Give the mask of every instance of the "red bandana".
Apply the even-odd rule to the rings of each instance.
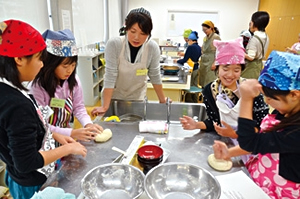
[[[27,23],[21,21],[15,20],[8,20],[0,23],[0,55],[10,57],[21,57],[29,55],[32,55],[45,49],[46,45],[43,38],[39,32]]]

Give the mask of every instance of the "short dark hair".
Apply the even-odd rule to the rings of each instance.
[[[61,57],[48,53],[47,58],[44,62],[44,66],[39,72],[35,78],[33,82],[33,84],[37,84],[45,89],[45,91],[49,94],[50,98],[54,97],[57,85],[60,80],[57,79],[54,72],[57,67],[62,63],[67,64],[71,64],[75,62],[77,66],[77,64],[78,56],[66,57]],[[74,87],[78,84],[77,83],[75,76],[76,76],[76,66],[75,69],[67,80],[68,82],[70,91],[72,92]]]
[[[267,28],[268,22],[269,24],[270,17],[268,13],[268,12],[263,11],[259,11],[254,13],[253,14],[251,18],[252,23],[253,21],[253,26],[258,28],[259,31],[263,31],[264,33],[266,26]]]
[[[11,82],[13,85],[19,89],[23,90],[28,91],[28,89],[24,87],[20,81],[19,77],[19,73],[14,57],[0,56],[0,77],[4,78]],[[45,60],[47,53],[46,49],[43,50],[39,52],[40,60]],[[32,59],[33,55],[32,53],[32,55],[24,56],[29,62]]]
[[[280,96],[281,97],[284,98],[286,96],[290,93],[290,91],[282,90],[277,90],[269,88],[270,87],[263,86],[262,89],[264,93],[265,96],[273,99],[278,100]]]
[[[139,28],[146,34],[149,35],[149,39],[151,37],[151,33],[153,26],[151,16],[150,18],[147,14],[139,12],[132,12],[126,17],[125,24],[126,25],[125,30],[127,31],[136,23],[138,23]]]
[[[275,125],[272,127],[266,130],[265,132],[278,131],[294,125],[298,125],[300,121],[300,113],[299,111],[287,117],[284,117],[279,124]],[[282,90],[278,90],[272,89],[268,87],[264,86],[262,86],[262,90],[263,90],[265,96],[273,99],[278,100],[279,98],[285,102],[287,102],[286,97],[291,91]],[[293,129],[288,133],[290,133],[299,132],[300,128],[298,127]],[[279,111],[274,110],[277,112]]]

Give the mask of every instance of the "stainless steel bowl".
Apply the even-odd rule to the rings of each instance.
[[[218,199],[221,194],[221,190],[220,185],[216,178],[212,174],[206,170],[200,167],[186,163],[165,163],[157,166],[147,173],[144,182],[144,187],[147,194],[151,199],[212,199]]]
[[[81,188],[83,193],[86,198],[93,199],[99,199],[97,198],[106,199],[118,198],[127,199],[135,199],[139,197],[144,191],[143,182],[144,184],[144,174],[137,168],[133,166],[119,163],[111,163],[96,167],[87,173],[81,181]]]

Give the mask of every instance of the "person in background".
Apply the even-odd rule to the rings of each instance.
[[[243,39],[243,45],[246,50],[247,44],[248,46],[249,41],[253,35],[254,34],[250,31],[250,27],[248,30],[243,30],[240,34],[240,35]]]
[[[198,32],[194,31],[190,33],[190,34],[188,37],[188,46],[185,54],[183,59],[180,59],[176,61],[178,63],[183,65],[184,63],[188,63],[190,67],[193,67],[193,71],[191,75],[191,86],[197,86],[199,78],[198,77],[198,70],[199,64],[198,62],[201,55],[201,48],[198,44]],[[186,99],[186,101],[190,102],[194,102],[197,103],[198,101],[197,96],[196,94],[192,94],[190,97],[191,98],[190,100],[188,95]]]
[[[31,198],[34,193],[40,189],[54,169],[54,161],[67,155],[72,154],[85,156],[87,152],[85,147],[68,136],[64,136],[57,133],[51,133],[45,118],[51,114],[50,109],[39,107],[34,98],[23,85],[22,82],[32,81],[36,75],[43,66],[43,60],[46,54],[46,45],[41,34],[35,29],[27,23],[17,20],[7,20],[0,23],[0,122],[0,157],[6,164],[5,182],[9,189],[11,196],[15,199],[26,199]],[[54,145],[54,139],[63,145],[57,148]]]
[[[268,48],[269,44],[269,38],[265,31],[266,26],[267,27],[270,18],[268,13],[264,11],[259,11],[252,14],[250,25],[250,31],[254,33],[248,44],[246,48],[246,56],[245,54],[246,61],[246,65],[245,69],[242,73],[242,77],[251,79],[252,78],[257,79],[263,66],[263,64],[262,60]]]
[[[240,147],[247,151],[258,155],[254,158],[249,160],[246,166],[254,182],[264,190],[272,199],[287,198],[300,198],[299,188],[300,186],[300,149],[299,145],[300,139],[300,83],[299,79],[300,69],[300,56],[284,52],[273,51],[270,55],[263,70],[258,80],[253,79],[243,82],[240,88],[241,92],[241,105],[244,110],[240,112],[238,122],[238,140]],[[266,102],[275,109],[272,113],[266,116],[262,122],[261,132],[257,134],[254,128],[256,122],[252,116],[253,100],[261,91],[265,96]],[[231,147],[228,151],[226,144],[217,142],[214,146],[215,156],[220,159],[225,159],[238,155],[232,153]]]
[[[226,137],[230,137],[235,145],[237,145],[237,122],[239,111],[241,107],[240,102],[240,95],[239,86],[245,79],[240,77],[241,73],[244,68],[245,59],[244,61],[245,50],[242,44],[242,38],[240,37],[235,40],[229,41],[223,41],[215,40],[213,43],[217,50],[215,64],[218,78],[204,87],[203,91],[204,99],[205,106],[206,104],[207,119],[203,121],[197,122],[188,116],[183,116],[180,120],[183,128],[187,130],[200,129],[207,131],[215,131],[220,135]],[[258,132],[260,123],[267,113],[269,109],[264,100],[262,95],[258,95],[253,102],[254,107],[252,113],[255,119],[255,127]],[[241,158],[245,163],[250,157],[246,156]],[[249,154],[246,150],[244,153]]]
[[[291,48],[287,47],[286,50],[288,52],[298,55],[300,54],[300,34],[299,32],[298,38],[298,42],[297,42],[294,44],[293,45]]]
[[[188,43],[188,38],[190,34],[192,31],[191,29],[185,29],[183,35],[184,40],[185,42],[183,46],[184,46],[184,52],[178,52],[179,57],[180,56],[184,56],[186,50],[189,44]]]
[[[200,69],[198,70],[199,74],[199,82],[202,87],[204,87],[209,83],[216,79],[215,67],[214,64],[216,49],[212,42],[215,40],[221,40],[219,35],[219,31],[217,27],[214,26],[213,22],[207,20],[202,23],[202,28],[203,32],[207,35],[203,39],[202,52],[200,63]]]
[[[88,115],[84,105],[82,87],[79,78],[76,74],[76,68],[78,57],[75,39],[72,33],[69,29],[64,29],[66,30],[58,31],[46,30],[43,35],[47,45],[47,57],[44,62],[44,66],[37,75],[32,84],[30,91],[41,106],[49,106],[54,112],[49,119],[50,128],[52,132],[56,132],[77,139],[85,141],[93,140],[95,136],[103,131],[102,127],[97,124],[93,124],[89,115]],[[84,128],[74,129],[69,125],[73,114],[80,122],[83,127]]]
[[[130,11],[125,20],[126,27],[124,28],[126,32],[125,36],[113,38],[107,42],[105,50],[106,70],[104,78],[104,86],[102,92],[102,106],[93,109],[91,114],[96,115],[103,114],[106,112],[110,105],[111,100],[143,100],[146,95],[147,85],[147,76],[149,76],[150,80],[157,95],[160,103],[165,103],[166,99],[163,91],[160,73],[160,67],[159,63],[160,57],[160,51],[156,42],[148,39],[151,37],[152,25],[151,13],[143,8],[138,8]]]

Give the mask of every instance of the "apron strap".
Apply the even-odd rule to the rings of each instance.
[[[254,35],[254,37],[258,39],[262,46],[262,56],[263,58],[265,54],[264,50],[264,46],[265,46],[261,40],[257,35]]]

